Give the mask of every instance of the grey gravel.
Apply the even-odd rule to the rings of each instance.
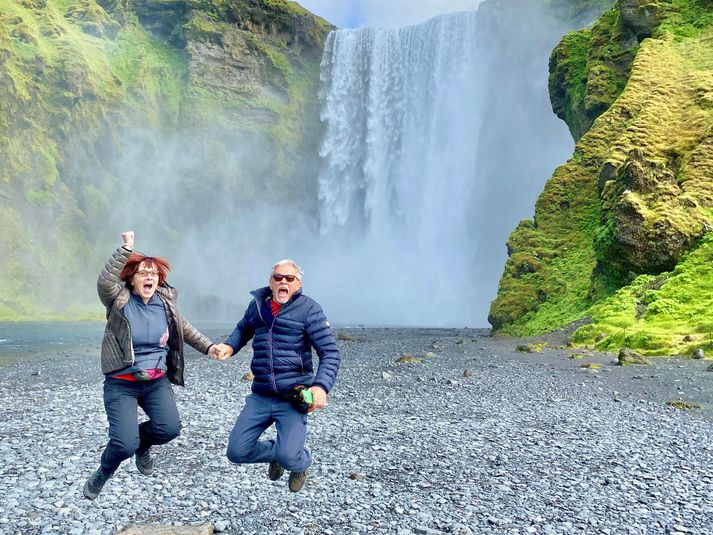
[[[125,462],[95,501],[84,500],[80,488],[97,464],[106,439],[107,424],[102,402],[98,355],[89,359],[87,347],[69,349],[59,358],[21,362],[0,369],[0,534],[87,533],[110,534],[131,524],[198,525],[210,523],[221,533],[475,533],[534,534],[604,533],[629,534],[664,533],[713,534],[713,374],[705,371],[710,361],[658,358],[647,369],[612,366],[612,354],[587,354],[585,360],[570,360],[572,350],[548,350],[524,355],[513,350],[521,340],[490,337],[479,330],[347,329],[352,339],[339,342],[343,358],[338,384],[330,396],[327,410],[311,414],[308,441],[316,458],[303,491],[290,493],[285,478],[273,483],[266,478],[266,466],[233,466],[224,456],[228,435],[251,385],[241,379],[248,368],[249,354],[243,352],[224,364],[188,351],[186,388],[175,388],[183,425],[181,437],[157,449],[155,475],[142,477],[131,462]],[[702,410],[680,411],[665,405],[676,398],[704,404]],[[396,358],[405,353],[422,356],[437,347],[438,354],[413,364],[396,364]],[[581,369],[583,362],[599,362],[601,370]],[[228,333],[208,332],[216,341]]]

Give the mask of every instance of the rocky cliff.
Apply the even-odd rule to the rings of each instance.
[[[528,334],[559,328],[577,320],[592,322],[576,331],[574,340],[610,349],[628,345],[653,353],[668,352],[687,354],[710,342],[713,325],[705,316],[712,303],[713,270],[706,267],[713,252],[713,240],[709,234],[713,203],[713,3],[709,0],[620,0],[593,27],[566,35],[554,51],[550,63],[550,91],[554,111],[567,123],[577,143],[572,159],[555,171],[538,200],[534,218],[521,222],[508,241],[508,257],[496,300],[491,305],[489,320],[497,332]]]
[[[291,1],[273,0],[0,0],[0,267],[0,319],[74,317],[96,313],[96,305],[84,306],[82,297],[90,294],[98,259],[104,259],[128,215],[144,212],[161,212],[146,220],[157,236],[175,239],[187,224],[195,225],[196,214],[226,213],[246,207],[266,193],[302,204],[315,197],[304,184],[313,181],[318,133],[316,98],[322,43],[331,26]]]

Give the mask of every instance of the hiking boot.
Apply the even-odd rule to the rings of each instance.
[[[142,452],[141,453],[138,449],[135,454],[135,462],[138,469],[141,474],[148,476],[152,474],[154,470],[154,462],[150,455],[149,450]]]
[[[298,472],[292,471],[290,474],[288,484],[290,491],[297,492],[301,490],[307,478],[307,471],[302,472]]]
[[[83,489],[83,494],[87,499],[94,500],[98,495],[107,481],[112,477],[113,473],[107,473],[100,467],[97,471],[92,474],[85,483]]]
[[[278,462],[272,460],[269,464],[268,472],[268,476],[270,480],[275,481],[281,478],[284,472],[284,468],[281,467]]]

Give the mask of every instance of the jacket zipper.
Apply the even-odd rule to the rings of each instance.
[[[276,319],[276,314],[269,329],[269,337],[270,359],[270,364],[271,376],[275,393],[279,393],[276,384],[276,380],[274,371],[273,360],[273,345],[272,341],[273,333],[272,329],[273,329]]]
[[[270,370],[273,387],[275,393],[279,393],[276,384],[273,361],[272,329],[273,329],[276,319],[276,314],[273,318],[272,324],[269,327],[269,334],[268,338],[269,344],[269,354]],[[258,314],[262,321],[267,325],[267,323],[262,316],[260,303],[257,298],[255,300]]]

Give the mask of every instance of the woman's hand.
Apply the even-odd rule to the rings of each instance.
[[[233,353],[233,348],[225,344],[221,343],[222,344],[212,345],[208,353],[209,355],[217,360],[223,361],[228,359]]]
[[[127,231],[122,233],[122,236],[123,244],[127,246],[128,247],[133,248],[134,244],[134,232],[132,231]]]

